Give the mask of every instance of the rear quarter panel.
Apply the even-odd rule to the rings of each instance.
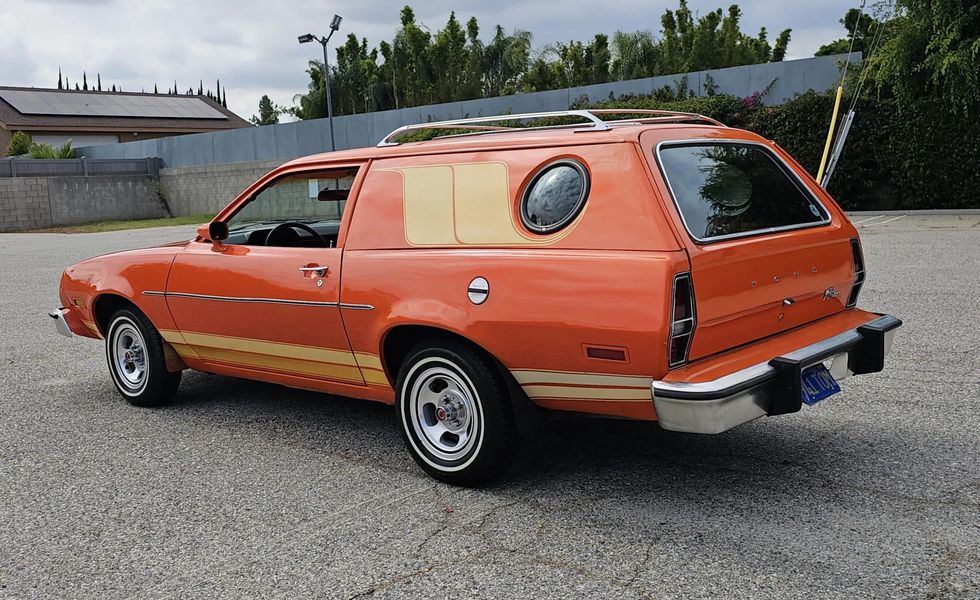
[[[633,143],[375,160],[358,196],[344,252],[341,302],[372,305],[373,310],[344,310],[344,320],[354,352],[380,354],[385,335],[399,325],[427,325],[457,333],[490,352],[517,379],[532,400],[545,407],[640,418],[654,418],[649,383],[665,371],[669,285],[674,272],[686,270],[687,259],[651,198],[650,186]],[[556,158],[577,158],[591,171],[591,190],[584,211],[566,230],[553,236],[535,236],[520,226],[516,208],[526,183],[539,168]],[[413,243],[406,235],[406,210],[415,192],[406,170],[437,166],[425,173],[431,186],[424,188],[428,218],[452,229],[453,215],[443,214],[444,207],[456,208],[456,223],[470,209],[460,204],[472,201],[501,202],[508,214],[489,215],[485,221],[517,228],[502,234],[499,245],[486,236],[480,244],[458,239],[430,244]],[[454,182],[455,174],[468,172],[453,165],[504,164],[505,182],[488,181],[478,190]],[[487,278],[491,291],[485,303],[476,306],[467,299],[468,284],[477,276]],[[622,349],[625,360],[606,360],[587,356],[586,346]],[[500,200],[485,191],[499,185]]]

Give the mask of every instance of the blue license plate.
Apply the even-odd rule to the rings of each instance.
[[[840,392],[841,388],[829,371],[823,364],[817,364],[802,371],[802,401],[806,404],[811,406],[836,393]]]

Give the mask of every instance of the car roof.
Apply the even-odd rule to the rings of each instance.
[[[626,123],[615,125],[605,130],[595,130],[587,128],[549,128],[488,132],[443,136],[430,140],[378,147],[377,146],[322,153],[299,158],[284,164],[282,168],[298,166],[312,166],[397,157],[418,156],[447,153],[557,146],[565,146],[630,142],[637,143],[641,134],[647,131],[662,132],[664,140],[673,139],[712,137],[720,138],[735,137],[730,135],[737,130],[744,136],[745,132],[723,126],[674,123],[669,124]]]

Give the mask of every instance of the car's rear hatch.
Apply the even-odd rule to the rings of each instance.
[[[726,139],[708,138],[695,140],[663,141],[661,132],[647,131],[641,137],[641,145],[653,170],[667,212],[675,222],[690,259],[696,323],[687,358],[691,361],[740,346],[846,310],[854,274],[853,230],[832,203],[818,198],[818,193],[773,148],[747,133],[728,129]]]

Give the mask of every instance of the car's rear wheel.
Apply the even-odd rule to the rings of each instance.
[[[167,371],[162,338],[144,314],[134,309],[124,308],[113,313],[106,332],[106,356],[111,377],[118,391],[131,404],[144,407],[156,407],[164,404],[176,393],[182,373]]]
[[[402,363],[397,382],[397,405],[402,433],[409,451],[418,464],[434,478],[457,485],[476,486],[488,483],[500,475],[511,462],[520,440],[506,384],[489,359],[469,346],[455,341],[439,341],[420,344],[413,349]]]

